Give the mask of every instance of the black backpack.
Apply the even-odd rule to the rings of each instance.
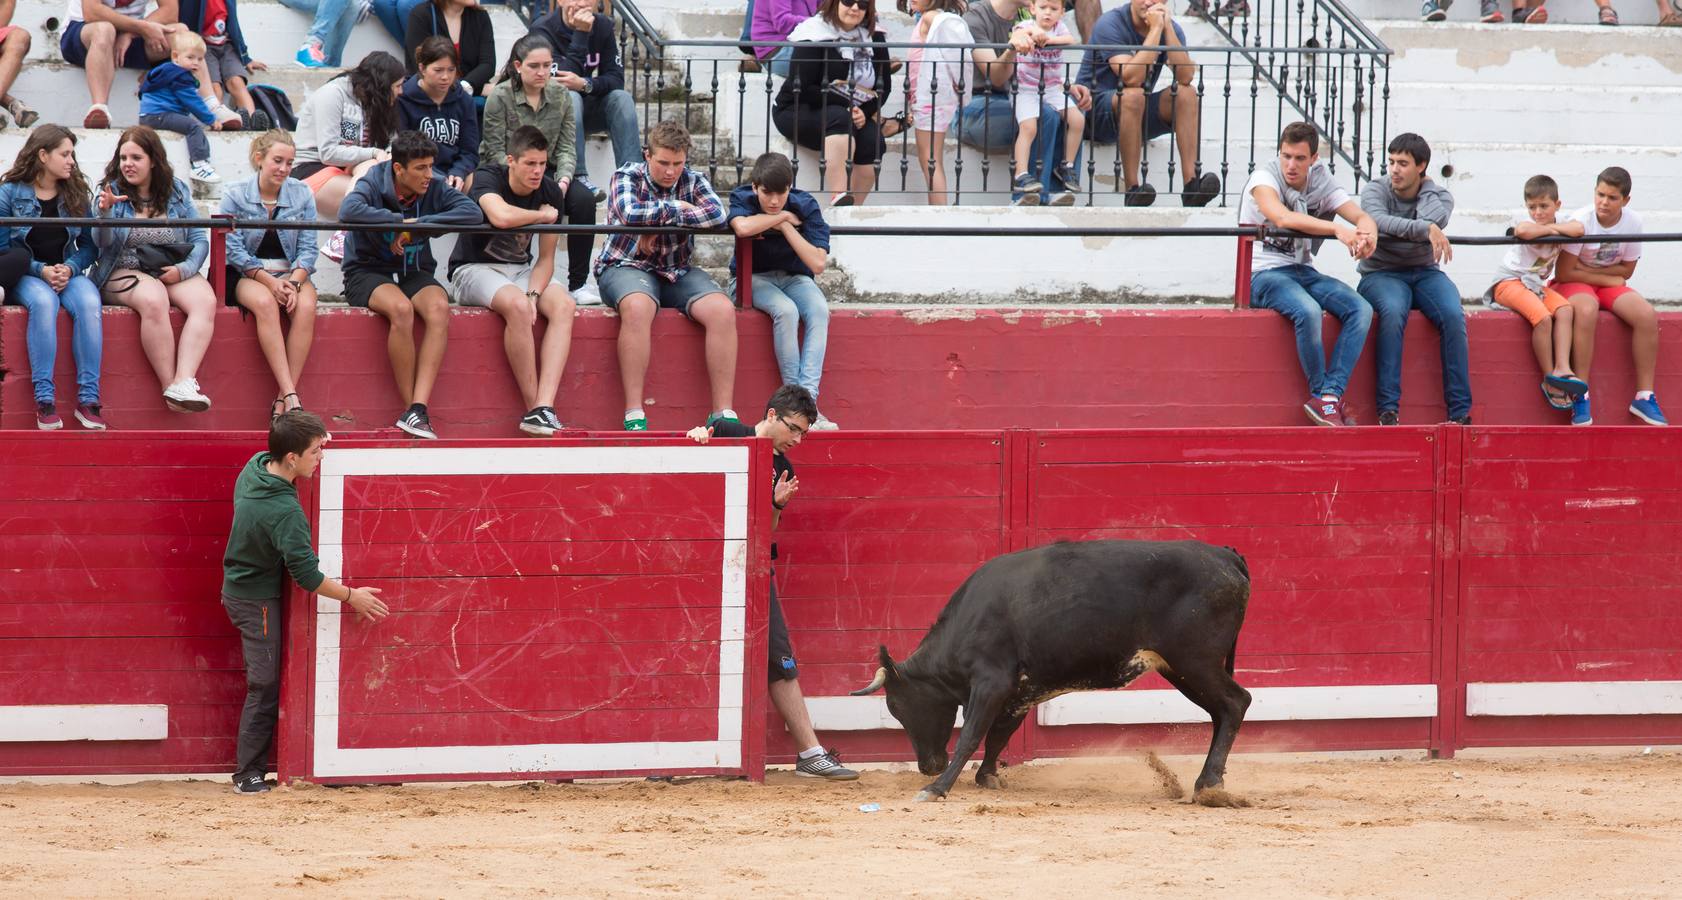
[[[275,127],[294,132],[299,125],[289,99],[282,89],[268,84],[250,84],[248,88],[256,109],[266,113]]]

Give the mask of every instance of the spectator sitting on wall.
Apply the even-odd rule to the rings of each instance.
[[[858,773],[842,766],[837,755],[820,744],[798,681],[799,674],[786,620],[776,596],[774,570],[770,582],[767,645],[769,656],[767,670],[769,695],[798,750],[796,774],[836,781],[858,780]],[[762,418],[751,424],[734,421],[721,421],[689,430],[687,437],[703,445],[713,437],[732,438],[762,437],[771,440],[773,452],[772,531],[776,531],[782,513],[800,488],[787,455],[813,427],[817,414],[816,403],[807,391],[797,385],[785,384],[772,395]],[[775,561],[777,554],[774,543],[770,554]]]
[[[402,130],[418,131],[433,140],[439,150],[434,166],[450,188],[465,192],[478,163],[481,140],[478,114],[473,99],[457,80],[458,64],[455,48],[446,37],[433,35],[424,39],[415,52],[420,62],[420,72],[408,78],[398,99],[399,125]]]
[[[1251,306],[1277,311],[1293,324],[1299,361],[1307,380],[1309,395],[1302,409],[1318,425],[1337,426],[1358,424],[1345,409],[1342,397],[1365,340],[1373,309],[1354,289],[1313,269],[1312,258],[1322,240],[1280,236],[1258,241],[1251,263]],[[1261,225],[1313,235],[1335,237],[1358,260],[1373,253],[1377,234],[1375,221],[1336,183],[1324,164],[1318,161],[1319,136],[1313,125],[1298,121],[1282,129],[1276,159],[1258,165],[1245,186],[1239,216],[1239,225]],[[1338,317],[1342,327],[1328,363],[1321,339],[1323,311]],[[1355,227],[1337,224],[1330,217],[1340,216]]]
[[[1097,143],[1118,143],[1126,189],[1124,202],[1130,206],[1149,206],[1156,200],[1156,188],[1141,180],[1140,168],[1144,142],[1172,132],[1180,152],[1183,206],[1204,207],[1221,192],[1220,178],[1212,172],[1199,173],[1200,100],[1193,85],[1197,67],[1185,49],[1185,33],[1172,18],[1167,0],[1133,0],[1100,16],[1089,44],[1144,46],[1138,51],[1088,50],[1076,80],[1092,89],[1094,104],[1092,138]],[[1173,66],[1172,86],[1152,91],[1166,66]]]
[[[1013,80],[1020,50],[1028,49],[1021,39],[1011,40],[1017,15],[1028,6],[1028,0],[973,0],[962,16],[977,46],[971,54],[976,66],[972,81],[975,95],[963,108],[959,121],[959,140],[987,154],[1010,154],[1018,136]],[[1039,203],[1049,203],[1055,165],[1060,162],[1063,143],[1062,111],[1041,103],[1036,140],[1030,151],[1027,170],[1045,189],[1039,193]],[[1068,88],[1068,95],[1079,112],[1088,113],[1092,107],[1092,95],[1086,84],[1078,83]],[[1077,152],[1072,167],[1079,171],[1081,154]],[[1013,192],[1013,202],[1024,199]]]
[[[553,406],[568,356],[576,307],[572,296],[556,277],[557,234],[536,235],[536,256],[532,254],[533,234],[520,228],[558,223],[563,203],[561,187],[544,173],[548,156],[547,138],[535,127],[521,126],[511,136],[508,154],[500,161],[488,161],[474,176],[471,198],[479,204],[487,222],[504,233],[460,235],[449,263],[449,276],[460,305],[491,308],[504,320],[504,348],[527,413],[518,421],[519,430],[534,436],[552,436],[563,427]],[[540,314],[547,324],[541,348],[536,345],[532,331]],[[588,258],[569,260],[581,283]]]
[[[132,308],[139,316],[141,346],[163,390],[165,405],[177,412],[202,412],[209,409],[211,400],[202,393],[195,377],[213,336],[216,300],[209,282],[199,273],[209,255],[210,242],[208,229],[171,227],[166,220],[201,218],[189,185],[174,175],[161,139],[150,127],[136,126],[122,132],[116,152],[107,167],[97,197],[98,216],[114,220],[111,225],[94,229],[100,255],[89,278],[102,289],[104,300]],[[168,310],[174,305],[187,317],[177,343]]]
[[[267,64],[251,58],[238,19],[235,0],[180,0],[180,19],[202,37],[207,45],[203,69],[198,73],[214,92],[212,109],[217,112],[218,124],[229,117],[220,112],[225,110],[238,117],[244,130],[267,131],[276,124],[269,121],[267,113],[258,110],[248,88],[250,71],[267,71]]]
[[[921,46],[925,44],[970,44],[970,34],[961,17],[964,0],[898,0],[899,11],[915,13],[917,18],[911,37],[914,45],[907,55],[906,90],[916,145],[917,165],[927,180],[929,206],[947,205],[947,179],[944,167],[945,137],[956,118],[959,107],[969,101],[972,82],[965,51],[957,46]]]
[[[346,196],[339,218],[346,223],[383,223],[395,226],[394,231],[349,231],[343,268],[345,300],[352,306],[371,309],[388,319],[390,334],[387,346],[397,390],[406,409],[395,426],[418,438],[436,439],[426,407],[441,367],[449,321],[448,294],[435,276],[437,265],[429,247],[435,232],[410,232],[401,228],[408,223],[479,225],[484,218],[477,204],[433,176],[432,165],[438,151],[433,141],[416,131],[401,131],[393,138],[391,160],[373,167]],[[425,332],[417,354],[412,328],[417,317],[425,323]]]
[[[320,418],[302,409],[285,412],[270,425],[267,451],[256,453],[239,474],[234,491],[232,522],[222,565],[221,603],[230,621],[240,633],[247,691],[239,722],[236,769],[233,775],[235,791],[242,794],[264,793],[273,787],[264,777],[277,723],[285,613],[284,590],[286,576],[306,592],[346,603],[352,612],[369,622],[378,622],[390,612],[378,588],[352,588],[324,575],[312,547],[309,521],[298,499],[295,482],[316,472],[328,434]]]
[[[738,420],[731,404],[737,358],[736,312],[731,301],[702,269],[691,266],[695,238],[690,234],[667,232],[641,235],[622,233],[609,236],[594,269],[603,302],[619,312],[618,360],[624,390],[625,410],[622,427],[627,431],[647,431],[643,389],[650,355],[651,327],[656,314],[662,308],[678,310],[705,329],[705,355],[710,387],[711,410],[708,425],[720,419]],[[704,175],[686,166],[692,139],[683,125],[667,119],[650,128],[644,163],[628,165],[615,172],[610,186],[609,225],[714,228],[726,222],[726,211]]]
[[[144,72],[171,54],[169,35],[187,28],[179,23],[177,0],[159,0],[154,12],[146,13],[151,0],[69,0],[66,25],[60,39],[60,50],[66,62],[84,69],[91,105],[83,120],[83,128],[100,129],[111,127],[109,101],[116,65]]]
[[[252,313],[258,344],[276,382],[278,395],[271,407],[271,418],[302,405],[296,389],[313,342],[317,293],[311,279],[318,259],[316,232],[306,229],[246,228],[228,235],[226,246],[226,301]],[[318,219],[314,200],[306,184],[290,176],[295,155],[293,139],[287,131],[275,129],[258,136],[251,142],[249,158],[256,173],[250,178],[228,185],[222,193],[219,211],[240,221],[264,220],[314,223]],[[281,315],[290,321],[290,330],[282,334]]]
[[[354,183],[377,164],[391,158],[386,148],[400,127],[396,99],[402,89],[405,75],[402,63],[389,54],[378,50],[362,60],[355,68],[336,76],[310,94],[299,117],[297,159],[293,175],[311,188],[322,219],[336,219],[342,201]],[[329,237],[322,252],[330,259],[343,260],[345,252],[345,234],[337,231]]]
[[[575,168],[572,173],[600,203],[607,198],[588,178],[586,138],[590,131],[607,130],[611,140],[615,168],[638,162],[641,145],[635,103],[627,90],[612,18],[594,13],[595,0],[560,0],[558,7],[532,24],[532,33],[547,37],[554,57],[554,77],[559,84],[571,92],[575,126]]]
[[[26,345],[39,430],[57,430],[64,424],[56,409],[54,373],[58,341],[58,311],[62,307],[73,321],[72,341],[78,391],[74,415],[86,430],[105,430],[106,424],[101,415],[100,378],[102,344],[101,301],[98,287],[85,274],[97,256],[92,228],[39,224],[0,227],[0,281],[7,302],[26,307],[28,322]],[[61,126],[47,123],[32,131],[9,171],[0,180],[0,217],[81,218],[91,214],[91,191],[76,161],[76,134]]]
[[[32,44],[31,34],[26,28],[9,24],[15,10],[16,0],[0,3],[0,107],[10,114],[18,128],[30,128],[39,118],[39,113],[9,93],[21,69]]]
[[[1573,368],[1575,333],[1581,329],[1576,320],[1581,305],[1583,315],[1594,316],[1599,310],[1593,295],[1583,294],[1572,302],[1548,285],[1562,244],[1545,244],[1515,244],[1508,247],[1484,300],[1518,313],[1532,325],[1532,348],[1544,377],[1540,388],[1552,409],[1572,410],[1574,396],[1589,391],[1587,382],[1576,376]],[[1527,239],[1555,236],[1581,237],[1585,231],[1582,222],[1556,220],[1561,205],[1556,181],[1545,174],[1528,179],[1523,188],[1524,210],[1513,216],[1506,235]]]
[[[813,278],[826,268],[830,232],[816,200],[808,192],[793,188],[794,169],[787,156],[770,151],[757,158],[751,172],[751,183],[734,188],[729,199],[728,223],[739,238],[751,238],[752,271],[745,276],[738,270],[739,260],[732,256],[730,295],[736,296],[739,279],[750,276],[753,306],[771,316],[773,348],[783,384],[802,386],[816,401],[822,375],[830,315],[827,300]],[[816,430],[835,430],[838,426],[819,412],[809,425]],[[799,340],[804,325],[804,341]]]
[[[1393,138],[1388,146],[1389,177],[1368,181],[1361,193],[1361,208],[1375,221],[1379,237],[1372,254],[1359,263],[1359,293],[1372,305],[1377,319],[1377,406],[1380,425],[1398,425],[1401,390],[1403,338],[1411,309],[1419,309],[1439,331],[1445,405],[1449,422],[1469,425],[1472,402],[1465,317],[1458,288],[1438,265],[1450,261],[1453,251],[1444,233],[1455,204],[1451,193],[1424,174],[1432,152],[1422,136],[1406,132]]]
[[[428,37],[441,36],[457,51],[457,62],[461,80],[468,84],[467,92],[472,98],[488,95],[496,69],[496,50],[491,16],[474,0],[434,0],[415,6],[408,15],[404,42],[407,71],[414,76],[425,63],[417,63],[416,55]]]
[[[1579,297],[1590,298],[1631,327],[1631,350],[1635,368],[1636,394],[1629,407],[1630,413],[1650,425],[1668,425],[1654,393],[1659,340],[1657,315],[1650,302],[1628,284],[1642,253],[1642,243],[1616,240],[1621,236],[1635,236],[1643,233],[1640,218],[1628,208],[1633,183],[1628,171],[1615,165],[1602,171],[1596,181],[1593,204],[1575,210],[1569,218],[1584,225],[1583,241],[1565,245],[1560,254],[1554,289],[1575,304]],[[1586,382],[1592,361],[1594,324],[1579,332],[1581,359],[1576,372]],[[1585,392],[1574,399],[1573,425],[1586,425],[1592,422],[1589,394]],[[1579,309],[1579,318],[1595,323],[1599,316]]]
[[[819,152],[830,205],[845,206],[863,203],[876,182],[876,166],[886,148],[886,139],[897,135],[905,122],[903,115],[886,126],[880,118],[882,99],[893,95],[884,36],[875,31],[876,13],[873,0],[824,0],[817,14],[798,25],[788,38],[809,46],[797,46],[791,56],[791,73],[781,86],[770,113],[777,131],[797,145]],[[809,43],[843,43],[844,47],[812,47]]]

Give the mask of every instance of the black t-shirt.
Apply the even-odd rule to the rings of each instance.
[[[755,436],[754,425],[726,420],[719,420],[712,425],[714,436],[728,438],[750,438]],[[776,483],[783,478],[785,472],[791,480],[794,476],[794,467],[784,454],[773,452],[773,490]]]
[[[25,241],[34,259],[44,265],[55,265],[64,263],[69,236],[66,228],[57,226],[35,226],[30,229]],[[40,217],[60,218],[59,198],[54,198],[40,201]]]
[[[477,263],[504,263],[526,265],[532,262],[532,234],[528,232],[462,234],[450,259],[448,270],[451,275],[462,265]],[[476,203],[485,195],[495,193],[512,207],[533,212],[546,203],[560,211],[564,202],[558,183],[546,175],[537,189],[523,197],[516,194],[509,185],[507,167],[499,165],[483,165],[474,174],[470,197]]]
[[[258,246],[254,254],[258,260],[287,260],[287,255],[281,242],[278,233],[275,229],[271,228],[265,230]],[[278,216],[279,206],[270,209],[269,220],[275,220]]]

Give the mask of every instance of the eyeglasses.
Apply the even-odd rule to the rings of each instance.
[[[854,8],[868,8],[870,5],[870,0],[839,0],[839,5]]]
[[[808,433],[809,428],[796,425],[780,414],[776,417],[785,427],[794,432],[797,437],[803,437]],[[848,2],[848,0],[842,0],[843,3]]]

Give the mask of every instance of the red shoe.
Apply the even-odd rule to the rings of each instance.
[[[55,404],[48,402],[37,402],[37,412],[36,417],[38,429],[44,431],[57,430],[62,428],[64,424],[61,417],[57,414]]]
[[[75,417],[85,430],[102,431],[107,429],[107,425],[101,414],[101,404],[78,404],[74,412]]]
[[[1329,399],[1311,395],[1302,407],[1312,422],[1317,425],[1336,427],[1355,423],[1345,412],[1343,403],[1340,398]]]

